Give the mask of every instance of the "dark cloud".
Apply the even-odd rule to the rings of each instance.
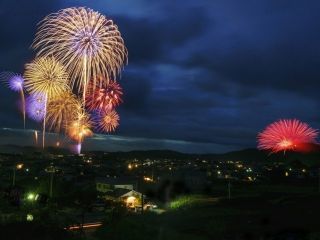
[[[249,4],[241,4],[238,12],[233,12],[235,21],[233,25],[239,29],[230,29],[228,34],[221,34],[227,30],[228,24],[217,20],[216,22],[220,23],[212,33],[213,44],[205,51],[198,51],[192,54],[185,59],[186,66],[191,67],[197,66],[208,70],[211,77],[218,75],[222,78],[231,80],[242,86],[280,89],[293,91],[308,95],[312,92],[315,93],[315,86],[319,86],[320,71],[318,72],[320,48],[319,44],[320,34],[318,30],[320,26],[319,17],[318,13],[320,8],[318,2],[312,1],[306,3],[299,1],[293,1],[285,4],[272,1],[262,3],[258,6]],[[227,9],[227,14],[232,10]],[[207,40],[203,38],[203,43]]]
[[[192,18],[189,11],[185,11],[180,14],[170,14],[160,18],[155,17],[151,18],[131,18],[125,15],[119,16],[115,16],[115,21],[122,32],[129,52],[129,61],[136,64],[141,63],[146,64],[150,64],[154,62],[165,61],[163,60],[170,61],[169,57],[171,49],[184,44],[200,34],[206,30],[207,20],[206,13],[200,8],[196,9],[192,9]]]

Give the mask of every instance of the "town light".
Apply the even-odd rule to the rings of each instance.
[[[26,220],[29,221],[33,221],[34,218],[32,214],[27,214],[27,216]]]
[[[17,164],[16,167],[18,169],[22,169],[24,164]]]
[[[144,180],[148,182],[153,182],[153,179],[149,177],[146,177],[145,175]]]
[[[36,200],[35,199],[36,195],[34,193],[30,193],[27,195],[27,199],[30,201]]]
[[[128,197],[126,201],[127,207],[135,207],[135,204],[136,198],[137,197],[132,196]]]

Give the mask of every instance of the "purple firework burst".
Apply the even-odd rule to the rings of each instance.
[[[28,116],[35,121],[39,122],[43,120],[45,115],[46,101],[46,99],[44,95],[42,94],[33,94],[29,96],[28,95],[27,101],[26,108]]]
[[[0,80],[4,82],[11,90],[18,92],[23,90],[24,82],[24,78],[20,75],[15,73],[9,72],[1,72],[0,75]]]
[[[14,75],[8,80],[9,88],[12,90],[18,92],[22,90],[23,90],[24,80],[24,78],[20,75]]]

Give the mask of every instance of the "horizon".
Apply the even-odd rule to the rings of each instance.
[[[85,141],[83,151],[90,152],[96,151],[109,152],[119,152],[142,151],[163,151],[167,150],[187,154],[221,154],[249,149],[257,149],[253,147],[236,148],[232,150],[227,149],[215,152],[206,151],[204,146],[203,151],[196,152],[191,150],[190,146],[194,144],[203,146],[207,143],[194,143],[185,141],[161,139],[127,137],[116,135],[110,135],[96,134]],[[22,129],[0,128],[0,146],[9,146],[32,147],[41,149],[40,145],[36,146],[32,141],[34,141],[34,131],[38,131],[41,135],[41,130],[27,129]],[[47,142],[46,147],[61,148],[59,149],[71,150],[70,141],[67,140],[66,136],[47,132]],[[111,149],[107,150],[105,147],[95,148],[95,142],[101,142],[105,144],[112,143]],[[127,149],[123,148],[123,142],[131,142]],[[24,140],[28,138],[30,142],[26,146],[24,143],[18,141]],[[154,143],[150,146],[146,146],[147,141],[151,141]],[[55,146],[58,140],[61,145],[59,147]],[[187,149],[183,146],[190,144]],[[159,148],[152,147],[158,144]],[[2,135],[3,131],[7,134]],[[5,138],[5,142],[1,141]],[[169,140],[170,144],[166,144]],[[208,145],[208,149],[212,148]],[[171,147],[176,145],[177,147]],[[199,147],[195,149],[201,148]]]

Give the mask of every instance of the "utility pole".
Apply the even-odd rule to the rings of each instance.
[[[50,193],[49,194],[50,198],[52,198],[53,192],[53,174],[55,173],[51,172],[50,175]]]
[[[318,172],[319,170],[318,175],[318,190],[320,194],[320,167],[319,169]]]
[[[15,186],[16,178],[16,170],[19,170],[23,168],[23,164],[19,163],[21,164],[14,165],[13,170],[13,175],[12,186],[14,187]]]
[[[47,168],[47,172],[51,173],[50,174],[50,184],[49,193],[49,197],[52,198],[53,194],[53,182],[55,170],[55,167],[51,165],[51,166]]]
[[[142,207],[141,210],[141,214],[143,214],[144,210],[144,196],[142,192],[141,195],[141,203]]]
[[[13,172],[13,177],[12,186],[14,187],[15,186],[16,172],[16,168],[14,165]]]
[[[230,180],[229,178],[228,185],[228,198],[230,201],[231,197],[231,185]]]

